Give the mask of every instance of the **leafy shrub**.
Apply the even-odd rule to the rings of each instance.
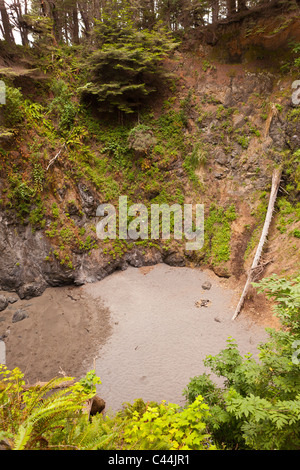
[[[30,213],[30,209],[33,202],[33,199],[36,193],[36,188],[34,188],[30,181],[24,179],[18,174],[13,173],[9,178],[10,192],[9,190],[8,197],[11,201],[11,205],[14,206],[17,212],[20,217],[24,217]]]
[[[23,96],[21,92],[18,88],[14,88],[6,85],[6,104],[2,105],[5,119],[5,125],[8,127],[12,127],[16,126],[22,122],[24,118],[23,101]]]
[[[132,417],[125,426],[124,431],[124,441],[131,446],[131,448],[143,450],[155,449],[174,450],[211,450],[215,448],[211,441],[210,436],[206,431],[206,425],[202,420],[209,414],[208,407],[203,401],[202,397],[198,396],[190,406],[183,410],[181,410],[179,405],[162,402],[160,405],[148,406],[141,416],[138,411],[132,411]]]
[[[100,414],[91,417],[84,410],[87,401],[95,395],[96,387],[100,380],[93,371],[88,372],[84,378],[72,385],[71,378],[56,378],[44,384],[25,389],[24,376],[18,368],[10,371],[4,366],[0,366],[0,445],[15,450],[69,450],[124,449],[171,449],[175,450],[184,449],[206,450],[215,448],[206,429],[204,419],[209,413],[208,407],[203,401],[202,397],[198,397],[188,408],[182,410],[178,405],[162,403],[145,403],[139,399],[133,405],[127,404],[124,410],[111,417]],[[59,389],[63,381],[65,388]]]
[[[128,138],[129,148],[134,150],[137,156],[143,155],[147,154],[150,149],[156,144],[156,140],[150,127],[146,126],[142,124],[139,124],[132,129],[129,134]]]
[[[54,95],[54,99],[52,101],[49,106],[50,111],[58,121],[58,127],[60,131],[69,131],[73,125],[77,112],[77,105],[71,99],[72,96],[68,89],[67,84],[61,79],[53,82],[52,87],[52,91]]]
[[[295,238],[299,238],[300,240],[300,230],[296,229],[293,231],[293,235]]]
[[[244,358],[240,355],[236,342],[230,337],[227,342],[228,346],[216,356],[208,356],[204,362],[217,376],[224,378],[224,388],[213,386],[209,375],[203,375],[192,379],[184,393],[189,402],[193,400],[196,393],[202,394],[210,407],[210,415],[207,423],[213,439],[219,448],[235,449],[270,450],[277,450],[300,449],[300,361],[298,357],[300,340],[300,276],[291,282],[274,276],[255,285],[260,293],[264,292],[276,301],[275,313],[281,321],[282,326],[281,330],[268,329],[270,340],[259,346],[259,363],[248,353]],[[215,401],[219,394],[218,404]]]
[[[208,374],[204,373],[203,375],[197,376],[191,379],[187,387],[184,389],[183,394],[185,396],[187,403],[192,404],[200,394],[203,396],[204,400],[209,400],[211,405],[219,404],[221,396],[220,391],[210,378]]]

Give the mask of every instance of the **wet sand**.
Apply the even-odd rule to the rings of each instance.
[[[121,408],[124,402],[132,402],[137,398],[158,401],[164,400],[181,404],[185,403],[182,392],[191,378],[206,371],[202,361],[209,354],[215,355],[224,347],[229,336],[236,338],[241,354],[257,353],[257,345],[267,337],[264,327],[253,324],[241,314],[235,321],[231,320],[236,302],[236,293],[225,286],[219,278],[211,273],[189,268],[176,268],[162,264],[149,268],[129,268],[125,271],[118,271],[100,282],[79,287],[49,288],[41,297],[25,301],[19,300],[0,313],[0,336],[4,336],[6,347],[6,364],[9,368],[20,367],[28,383],[47,380],[62,374],[78,378],[94,367],[102,382],[97,392],[106,402],[106,409],[114,412]],[[24,308],[29,317],[16,323],[12,322],[14,311]],[[211,281],[212,289],[204,290],[201,286],[206,281]],[[209,301],[206,307],[197,307],[196,303],[202,300]]]
[[[0,337],[4,335],[4,340],[6,348],[6,365],[10,370],[18,366],[25,375],[26,383],[33,384],[39,381],[47,381],[57,376],[67,376],[81,378],[91,367],[91,362],[97,355],[99,351],[99,345],[104,344],[107,338],[111,334],[110,319],[110,313],[101,303],[100,299],[93,300],[85,295],[83,289],[74,287],[48,288],[42,296],[28,300],[19,300],[0,313]],[[13,322],[15,312],[20,309],[27,313],[28,317],[18,322]]]

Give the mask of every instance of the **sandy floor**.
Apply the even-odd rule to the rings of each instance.
[[[229,336],[236,338],[242,355],[251,352],[256,354],[256,345],[267,337],[264,327],[255,325],[241,314],[235,322],[231,321],[236,301],[235,292],[225,287],[223,282],[213,274],[187,268],[174,268],[163,264],[152,268],[130,269],[116,272],[102,281],[77,288],[50,288],[41,297],[26,301],[17,301],[0,314],[0,336],[4,335],[6,347],[6,364],[10,369],[17,366],[25,373],[26,381],[30,383],[40,380],[47,380],[62,373],[79,378],[95,366],[102,383],[97,392],[106,400],[107,410],[117,411],[123,403],[140,397],[146,400],[167,401],[183,403],[182,392],[191,377],[204,373],[203,359],[209,354],[216,354],[224,347]],[[20,308],[24,308],[29,317],[16,323],[12,322],[14,312]],[[208,279],[212,284],[211,290],[205,290],[200,287]],[[209,300],[207,307],[198,307],[194,304],[201,300]]]
[[[241,315],[235,322],[231,320],[234,310],[236,293],[223,287],[218,277],[211,274],[187,268],[174,268],[164,265],[159,265],[151,269],[129,269],[123,272],[118,272],[98,283],[86,286],[84,290],[96,299],[100,297],[110,309],[113,328],[113,333],[100,351],[96,364],[96,372],[103,382],[98,391],[106,401],[108,409],[115,411],[121,407],[123,402],[131,402],[136,398],[159,401],[165,400],[181,404],[183,400],[182,393],[190,378],[208,371],[203,365],[203,359],[209,354],[216,354],[224,347],[229,336],[237,339],[241,354],[257,352],[256,345],[267,337],[265,329],[252,324]],[[194,303],[201,299],[210,301],[207,307],[198,308]],[[201,285],[209,279],[212,284],[211,290],[202,290]]]

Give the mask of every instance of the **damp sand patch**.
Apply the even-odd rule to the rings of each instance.
[[[91,367],[92,362],[99,352],[100,347],[111,333],[110,318],[110,311],[102,305],[100,299],[89,298],[81,287],[58,287],[48,289],[39,297],[28,300],[19,300],[1,312],[0,337],[4,340],[6,348],[5,363],[10,370],[18,366],[24,374],[26,382],[32,384],[39,381],[47,381],[55,377],[64,375],[77,378],[81,378]],[[19,317],[21,321],[15,321]]]

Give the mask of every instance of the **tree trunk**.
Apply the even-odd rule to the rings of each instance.
[[[273,174],[272,181],[272,187],[269,202],[268,208],[263,229],[258,247],[250,270],[243,292],[232,319],[233,320],[237,317],[240,312],[243,305],[252,281],[254,276],[255,269],[258,267],[262,252],[268,233],[271,222],[275,204],[280,183],[282,173],[282,169],[276,169]]]
[[[212,0],[212,24],[216,24],[218,20],[219,12],[219,0]]]
[[[226,0],[227,10],[227,17],[229,17],[233,16],[236,12],[236,5],[235,0]]]
[[[94,0],[93,5],[93,16],[96,20],[100,20],[101,18],[101,17],[100,0]]]
[[[23,20],[23,16],[22,9],[20,2],[20,0],[15,0],[15,11],[17,16],[17,20],[16,21],[20,32],[22,43],[23,47],[24,46],[28,45],[28,34],[26,26]],[[25,13],[26,15],[27,8],[27,4],[25,1]]]
[[[3,39],[5,35],[3,27],[1,23],[0,24],[0,31],[3,37]]]
[[[65,41],[66,45],[69,45],[69,23],[70,15],[65,12],[64,17],[64,31]]]
[[[76,4],[72,10],[72,29],[71,27],[72,35],[72,40],[73,44],[79,44],[79,30],[78,13],[77,6]]]
[[[63,24],[61,14],[62,13],[58,10],[56,2],[52,1],[50,4],[51,12],[51,16],[53,20],[53,28],[54,36],[58,44],[62,41],[62,28]]]
[[[84,32],[86,36],[89,36],[90,32],[90,20],[86,8],[82,6],[86,4],[80,3],[78,5],[79,9],[82,19],[84,26]]]
[[[48,1],[46,0],[40,0],[41,10],[43,15],[49,17],[49,18],[51,17],[50,6]]]
[[[238,12],[241,12],[247,10],[246,1],[247,0],[238,0]]]
[[[154,27],[156,19],[155,8],[155,2],[154,0],[150,0],[149,3],[149,17],[148,26],[151,30]]]
[[[1,15],[5,41],[9,43],[15,43],[11,25],[9,19],[8,13],[5,5],[4,0],[0,0],[0,11]]]

